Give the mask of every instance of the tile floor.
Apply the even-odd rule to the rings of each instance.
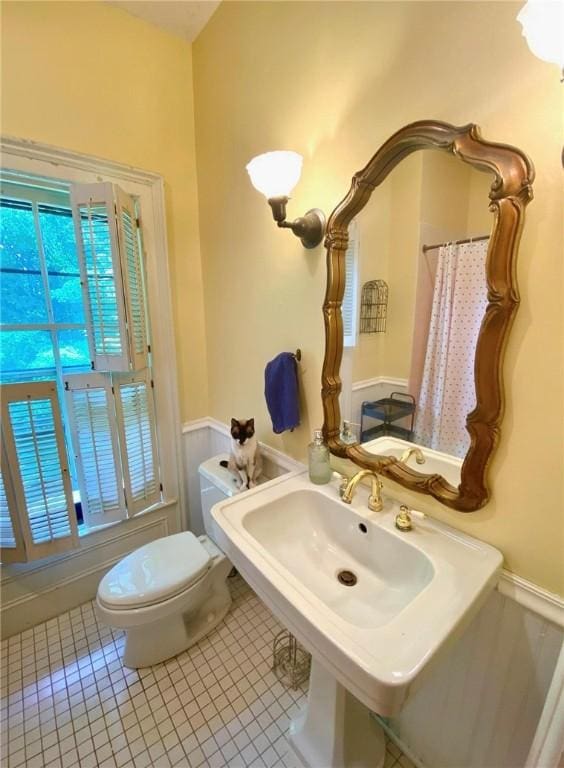
[[[174,766],[189,768],[294,768],[286,739],[288,722],[305,700],[306,690],[286,690],[271,670],[272,640],[282,627],[239,576],[230,580],[234,603],[225,621],[201,642],[173,659],[152,668],[134,671],[123,667],[119,658],[124,635],[97,623],[91,602],[2,642],[1,767],[6,768],[166,768]],[[414,768],[411,762],[389,742],[385,768]]]

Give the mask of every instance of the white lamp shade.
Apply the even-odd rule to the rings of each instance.
[[[544,61],[557,64],[562,68],[564,67],[564,2],[560,0],[528,0],[519,13],[517,17],[523,28],[523,34],[532,53]]]
[[[246,167],[253,185],[257,190],[265,195],[267,199],[275,197],[288,197],[300,178],[303,159],[298,153],[291,151],[273,151],[256,156],[248,163]]]

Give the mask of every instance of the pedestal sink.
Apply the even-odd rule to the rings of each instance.
[[[384,716],[396,716],[413,688],[447,642],[454,640],[475,614],[495,584],[503,558],[496,549],[431,519],[417,520],[412,531],[400,534],[394,524],[399,504],[388,498],[381,513],[369,512],[367,505],[368,491],[360,486],[351,506],[339,500],[337,481],[321,487],[311,484],[306,472],[293,472],[216,505],[212,511],[217,542],[268,607],[314,656],[307,709],[290,725],[290,739],[300,763],[309,768],[377,768],[384,763],[384,738],[369,710]]]

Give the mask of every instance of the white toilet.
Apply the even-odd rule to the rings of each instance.
[[[114,628],[125,630],[126,639],[122,664],[131,668],[147,667],[173,657],[195,643],[214,628],[225,616],[231,604],[231,597],[226,581],[232,565],[212,540],[212,520],[210,512],[211,506],[236,492],[232,474],[220,465],[220,461],[228,458],[225,453],[205,461],[199,468],[203,521],[207,535],[197,537],[190,532],[179,533],[156,540],[131,553],[112,568],[99,583],[96,601],[96,612],[100,621]]]

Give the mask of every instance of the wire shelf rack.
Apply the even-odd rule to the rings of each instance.
[[[300,645],[295,637],[288,630],[283,630],[276,635],[273,644],[273,671],[282,683],[295,690],[309,678],[311,666],[311,655]]]

